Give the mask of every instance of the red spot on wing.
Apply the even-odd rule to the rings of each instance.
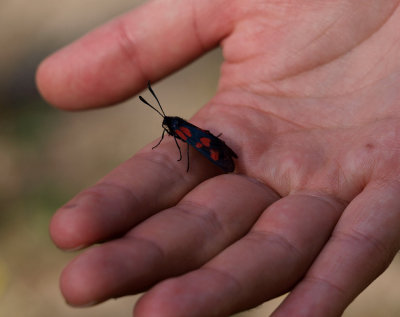
[[[209,147],[210,147],[211,140],[209,138],[203,137],[199,139],[201,140],[200,141],[204,146]]]
[[[195,146],[197,147],[195,148],[200,148],[204,145],[203,144],[199,142],[198,143],[197,142]]]
[[[210,156],[212,160],[217,161],[219,160],[219,152],[211,149],[210,152]]]
[[[191,132],[188,128],[184,127],[180,127],[179,130],[183,132],[187,137],[191,137],[192,136]]]
[[[180,130],[175,130],[175,132],[181,139],[185,141],[187,138],[187,136]]]

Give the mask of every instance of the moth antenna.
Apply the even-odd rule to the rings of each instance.
[[[164,117],[166,116],[160,103],[158,99],[151,86],[150,81],[148,81],[148,88],[151,93],[155,98],[160,108],[162,113],[163,113]]]
[[[160,116],[164,118],[165,116],[166,115],[162,113],[154,107],[149,103],[141,96],[139,96],[139,99],[144,103],[150,107],[157,112]]]

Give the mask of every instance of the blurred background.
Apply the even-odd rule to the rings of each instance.
[[[136,296],[112,300],[92,308],[77,309],[66,306],[58,289],[58,277],[63,267],[75,254],[61,252],[52,245],[48,233],[48,224],[53,212],[75,194],[96,181],[115,166],[127,159],[146,143],[161,135],[160,118],[134,98],[115,107],[87,112],[69,113],[53,109],[40,98],[34,85],[34,75],[37,65],[45,56],[82,35],[94,27],[138,5],[144,1],[126,0],[0,0],[0,316],[24,317],[69,316],[130,316]],[[178,73],[157,84],[155,88],[168,113],[188,118],[215,93],[221,58],[220,50],[215,50]],[[386,273],[382,276],[358,298],[345,313],[344,317],[369,316],[400,316],[400,262],[398,257]],[[236,315],[242,317],[253,317],[266,316],[280,303],[279,298],[250,311]]]

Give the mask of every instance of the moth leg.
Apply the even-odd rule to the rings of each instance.
[[[181,161],[182,160],[182,156],[181,149],[179,145],[175,136],[174,135],[174,139],[179,151],[179,155],[180,155],[179,159],[176,161]]]
[[[157,144],[153,147],[151,148],[154,149],[159,146],[163,139],[164,138],[165,130],[163,130],[161,138]]]
[[[189,172],[189,143],[187,143],[187,172]]]

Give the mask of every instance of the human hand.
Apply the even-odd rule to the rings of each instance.
[[[225,316],[251,307],[289,291],[289,295],[272,316],[340,316],[349,303],[387,267],[399,248],[400,199],[399,156],[400,113],[399,96],[399,34],[400,14],[397,1],[270,1],[207,0],[203,1],[161,0],[150,2],[96,30],[44,61],[37,72],[38,85],[45,98],[58,107],[70,110],[105,106],[128,98],[143,88],[148,80],[155,81],[178,69],[218,44],[222,44],[224,59],[217,94],[190,121],[217,134],[222,132],[224,141],[238,154],[237,174],[220,175],[216,167],[192,150],[190,172],[186,174],[186,165],[176,161],[176,148],[172,138],[153,151],[149,145],[90,188],[79,194],[55,214],[51,224],[51,237],[60,248],[71,249],[103,243],[82,253],[66,267],[61,278],[61,290],[71,305],[86,305],[152,288],[140,299],[135,308],[135,316]]]

